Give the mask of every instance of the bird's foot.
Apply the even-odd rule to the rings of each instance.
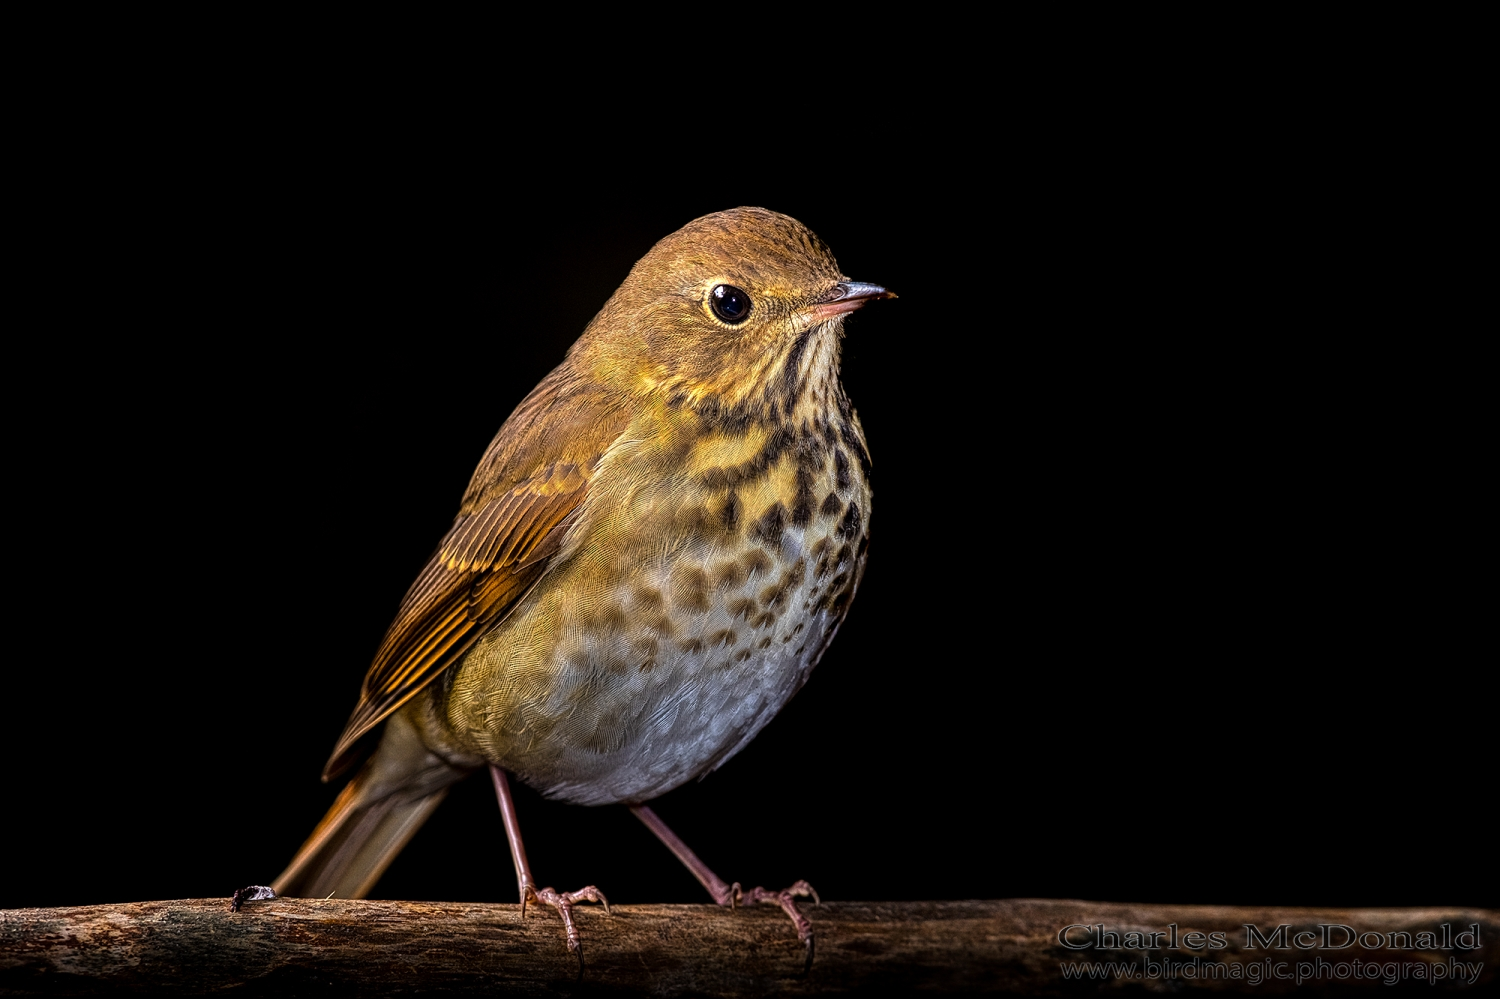
[[[548,905],[558,911],[564,924],[568,950],[578,955],[582,968],[582,948],[580,935],[572,917],[573,904],[584,901],[596,902],[603,905],[606,914],[610,913],[609,903],[603,893],[591,885],[577,891],[560,893],[550,887],[538,888],[532,885],[526,885],[522,893],[521,906],[521,917],[525,917],[528,900]]]
[[[810,921],[802,914],[795,902],[796,897],[811,897],[816,905],[820,904],[820,899],[815,889],[806,880],[800,880],[787,889],[777,892],[758,887],[745,891],[737,881],[727,891],[715,893],[718,904],[732,907],[765,902],[777,904],[792,921],[806,953],[804,968],[804,975],[810,967],[813,959],[815,938]]]
[[[629,805],[631,811],[670,849],[704,887],[719,905],[733,907],[741,903],[774,902],[791,918],[805,951],[804,976],[810,970],[814,953],[814,936],[811,924],[795,904],[795,897],[812,897],[815,904],[821,904],[818,894],[806,880],[800,880],[787,889],[776,893],[758,886],[746,893],[739,883],[725,884],[646,804]]]

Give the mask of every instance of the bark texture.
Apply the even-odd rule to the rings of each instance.
[[[1394,971],[1401,992],[1414,987],[1470,991],[1495,985],[1500,913],[1483,909],[1323,909],[1111,904],[1061,900],[834,903],[806,909],[816,932],[816,955],[810,974],[802,976],[803,953],[787,917],[770,905],[732,911],[705,905],[616,906],[612,916],[591,905],[575,910],[584,941],[585,971],[566,949],[556,913],[532,908],[522,921],[518,905],[279,899],[246,902],[238,913],[220,899],[0,911],[0,994],[130,993],[262,995],[440,993],[548,995],[624,991],[661,995],[745,996],[850,992],[1005,992],[1054,996],[1110,991],[1391,995],[1385,979]],[[1351,927],[1365,938],[1341,949],[1295,946],[1318,938],[1323,924]],[[1321,959],[1329,968],[1320,978],[1303,982],[1275,977],[1277,963],[1290,974]],[[1072,950],[1060,944],[1059,932],[1070,924],[1069,943],[1090,943],[1093,925],[1115,934],[1100,947]],[[1226,946],[1190,950],[1191,931],[1223,933]],[[1066,977],[1062,966],[1098,965],[1116,963],[1104,977]],[[1483,969],[1473,986],[1458,974],[1459,964]],[[1248,923],[1273,941],[1247,947]],[[1434,934],[1431,947],[1416,946],[1422,932]],[[1348,933],[1333,930],[1329,943],[1340,943]],[[1178,947],[1171,947],[1170,925],[1176,924]],[[1365,977],[1372,965],[1383,977]]]

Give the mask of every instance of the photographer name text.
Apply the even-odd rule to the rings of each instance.
[[[1411,931],[1360,931],[1349,925],[1337,923],[1320,923],[1311,928],[1282,923],[1268,932],[1251,923],[1242,924],[1244,932],[1243,950],[1343,950],[1355,947],[1365,950],[1402,950],[1425,951],[1450,950],[1470,951],[1481,948],[1479,924],[1473,923],[1456,931],[1446,922],[1435,930]],[[1105,949],[1109,950],[1182,949],[1193,951],[1229,949],[1232,945],[1228,931],[1180,931],[1176,922],[1159,931],[1109,929],[1103,924],[1071,924],[1058,931],[1057,940],[1067,950]]]

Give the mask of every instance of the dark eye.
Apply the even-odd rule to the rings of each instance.
[[[710,303],[715,315],[726,323],[737,324],[747,317],[751,308],[751,301],[749,295],[741,289],[728,285],[717,285],[710,294]]]

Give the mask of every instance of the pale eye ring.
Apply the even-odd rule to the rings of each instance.
[[[733,325],[744,321],[749,315],[751,308],[751,299],[745,291],[734,286],[723,284],[714,287],[709,296],[710,305],[715,315],[724,322]]]

